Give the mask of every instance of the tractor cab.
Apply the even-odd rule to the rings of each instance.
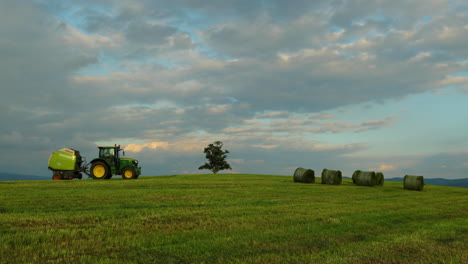
[[[119,157],[120,145],[116,145],[114,146],[99,146],[99,158],[100,158],[106,161],[109,165],[114,166],[118,171],[119,169]]]
[[[123,150],[124,149],[120,149],[120,145],[115,145],[117,146],[99,146],[99,158],[108,159],[106,158],[111,158],[111,157],[118,160],[119,158],[119,152],[122,150],[123,152],[123,156],[126,156]]]

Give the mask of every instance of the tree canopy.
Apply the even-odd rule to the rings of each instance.
[[[214,175],[215,174],[219,171],[228,169],[230,170],[232,169],[230,165],[226,160],[227,156],[226,154],[231,153],[227,150],[222,150],[223,144],[221,141],[217,141],[211,144],[209,144],[204,150],[205,155],[206,153],[206,159],[209,161],[203,165],[199,167],[199,170],[206,169],[212,171]]]

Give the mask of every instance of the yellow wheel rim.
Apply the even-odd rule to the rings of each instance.
[[[133,173],[130,169],[126,169],[124,172],[124,177],[127,178],[131,178],[133,177]]]
[[[106,170],[104,166],[99,164],[97,165],[93,168],[93,175],[97,178],[103,178],[105,176],[106,172]]]

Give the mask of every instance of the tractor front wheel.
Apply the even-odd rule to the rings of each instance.
[[[94,179],[108,179],[108,175],[111,174],[110,171],[110,170],[107,165],[103,162],[99,161],[92,163],[90,170],[91,177]]]
[[[137,176],[135,170],[131,167],[127,167],[122,170],[122,178],[125,179],[133,179],[137,178]]]
[[[61,180],[62,179],[60,175],[61,174],[55,173],[54,173],[52,177],[52,180]]]

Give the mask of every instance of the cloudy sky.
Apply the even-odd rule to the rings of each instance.
[[[463,0],[261,0],[220,1],[216,0],[0,0],[0,136],[0,172],[41,175],[51,175],[46,166],[49,154],[63,147],[78,149],[90,161],[97,153],[96,145],[118,143],[126,148],[126,156],[139,159],[145,175],[205,173],[196,169],[205,162],[203,147],[219,139],[231,153],[228,160],[235,173],[291,175],[297,167],[312,168],[319,174],[323,168],[340,169],[346,175],[351,175],[355,169],[384,171],[385,177],[401,177],[408,173],[427,177],[468,178],[468,2]]]

